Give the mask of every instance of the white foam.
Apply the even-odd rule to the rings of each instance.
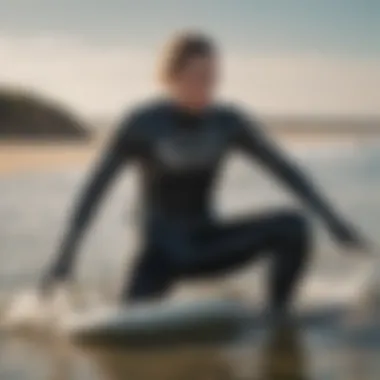
[[[26,332],[41,335],[41,334],[56,335],[60,333],[66,321],[70,319],[75,314],[93,310],[96,310],[109,304],[109,298],[102,297],[100,293],[94,290],[90,292],[86,292],[80,289],[75,289],[65,286],[61,286],[54,290],[47,296],[43,296],[40,292],[35,289],[28,289],[22,292],[16,293],[7,304],[0,319],[0,327],[9,331],[16,332]]]
[[[57,328],[66,316],[72,313],[72,308],[68,294],[63,288],[56,291],[53,297],[49,298],[43,298],[36,290],[27,290],[15,295],[10,302],[2,318],[1,323],[2,327],[8,330],[17,331],[31,331],[46,332],[57,331]]]

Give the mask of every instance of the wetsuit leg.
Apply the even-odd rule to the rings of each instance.
[[[267,255],[271,257],[273,265],[269,281],[269,293],[271,306],[275,308],[282,308],[290,302],[295,289],[299,282],[310,251],[310,238],[308,222],[304,216],[295,211],[281,211],[253,217],[227,224],[203,226],[196,234],[198,249],[195,253],[192,261],[181,265],[182,275],[189,277],[206,276],[224,274],[245,265],[252,260]]]
[[[173,282],[172,273],[169,269],[168,262],[162,256],[159,249],[149,242],[148,241],[147,245],[137,257],[135,265],[130,279],[126,279],[121,294],[121,301],[124,302],[148,301],[163,296],[169,289]]]
[[[165,234],[160,246],[150,247],[142,254],[135,269],[130,287],[124,289],[123,300],[146,300],[164,295],[175,279],[180,278],[190,278],[215,276],[228,273],[245,265],[253,260],[268,255],[273,259],[273,266],[269,282],[270,303],[273,308],[282,308],[290,301],[307,259],[309,251],[309,233],[308,224],[305,217],[294,211],[280,211],[223,224],[205,223],[192,231],[191,236],[171,236]],[[165,240],[170,240],[169,244],[165,244]]]

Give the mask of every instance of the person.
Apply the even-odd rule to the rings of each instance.
[[[169,44],[163,58],[160,72],[164,91],[163,96],[136,106],[122,121],[91,176],[78,203],[68,229],[60,245],[58,254],[42,280],[45,289],[70,277],[74,266],[79,244],[101,200],[112,181],[128,163],[136,162],[140,169],[141,189],[140,193],[141,227],[144,244],[135,264],[131,279],[125,282],[121,294],[121,303],[147,301],[164,296],[179,279],[205,278],[228,273],[264,256],[270,257],[273,263],[268,283],[268,309],[275,315],[285,315],[289,310],[306,268],[312,247],[310,225],[302,208],[279,209],[222,222],[215,214],[212,205],[213,197],[223,164],[228,154],[233,151],[240,152],[269,171],[301,200],[302,204],[320,217],[336,241],[347,248],[361,248],[363,242],[356,230],[339,215],[293,162],[268,138],[259,122],[232,104],[220,104],[215,99],[216,88],[219,83],[220,59],[218,48],[212,39],[200,33],[188,32],[175,37]]]

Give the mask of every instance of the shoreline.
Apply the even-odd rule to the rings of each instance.
[[[8,140],[0,141],[0,176],[18,173],[43,172],[57,171],[68,168],[78,166],[82,167],[90,164],[101,151],[104,144],[107,140],[103,137],[86,143],[76,142],[48,141]],[[369,141],[373,141],[373,138],[355,138],[343,134],[339,136],[327,134],[326,135],[300,134],[284,134],[276,133],[274,136],[280,144],[285,146],[303,147],[308,146],[312,147],[358,143]]]

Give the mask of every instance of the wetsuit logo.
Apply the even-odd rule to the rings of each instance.
[[[205,169],[214,165],[221,155],[223,148],[220,136],[212,131],[208,130],[195,133],[188,131],[172,136],[161,139],[157,145],[157,157],[164,165],[173,170],[194,169]]]

